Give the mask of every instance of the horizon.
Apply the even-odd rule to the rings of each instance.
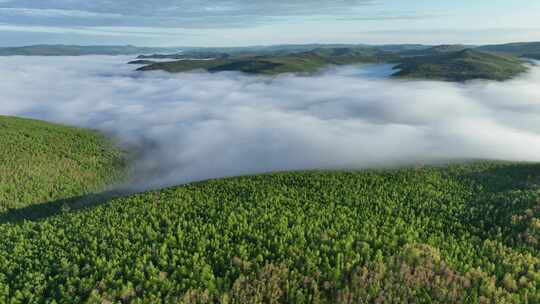
[[[434,46],[443,46],[460,45],[474,48],[479,46],[498,45],[506,45],[530,43],[540,43],[540,40],[533,40],[529,41],[511,41],[499,43],[476,44],[454,43],[427,44],[419,43],[387,43],[381,44],[359,43],[305,43],[277,44],[270,44],[227,46],[209,46],[187,45],[175,45],[163,46],[147,45],[125,44],[87,44],[81,43],[81,44],[43,43],[34,44],[16,45],[0,46],[0,48],[18,48],[42,46],[64,46],[68,47],[72,46],[77,47],[123,47],[146,48],[213,48],[217,49],[224,48],[254,48],[275,47],[298,46],[320,45],[323,46],[341,45],[346,46],[366,46],[370,47],[391,46],[404,46],[404,45],[433,47]]]

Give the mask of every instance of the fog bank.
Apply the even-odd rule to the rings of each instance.
[[[133,57],[86,56],[82,57],[0,57],[0,114],[23,116],[102,130],[141,153],[133,169],[130,184],[142,190],[204,179],[281,170],[339,168],[361,168],[435,162],[442,159],[482,158],[540,162],[540,68],[534,67],[531,72],[515,80],[502,83],[480,81],[463,84],[427,81],[398,81],[385,78],[391,71],[389,66],[367,67],[349,67],[332,69],[311,78],[288,75],[273,78],[246,76],[236,73],[194,73],[173,75],[160,72],[134,72],[136,66],[124,64]]]

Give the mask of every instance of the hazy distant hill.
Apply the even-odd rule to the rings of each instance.
[[[180,53],[168,54],[162,54],[140,55],[136,59],[225,59],[231,57],[231,54],[218,51],[194,50],[189,51]],[[249,53],[254,53],[253,51]]]
[[[406,50],[399,52],[399,55],[404,57],[421,56],[434,55],[453,52],[461,51],[465,49],[472,48],[474,47],[460,44],[446,44],[444,45],[439,45],[421,49]]]
[[[399,77],[412,78],[432,79],[452,81],[464,81],[474,79],[480,79],[497,80],[501,81],[509,79],[527,70],[524,62],[517,58],[512,56],[500,55],[469,49],[455,52],[449,52],[433,55],[414,57],[403,59],[401,64],[397,68],[401,70],[394,75]]]
[[[401,70],[395,76],[431,79],[441,79],[453,81],[462,81],[472,79],[506,80],[526,70],[524,63],[513,56],[540,59],[540,42],[531,42],[481,46],[453,45],[443,45],[433,46],[414,44],[380,45],[348,44],[325,44],[287,45],[212,48],[191,47],[165,48],[138,47],[129,45],[123,46],[36,45],[32,46],[0,48],[0,56],[16,55],[37,56],[123,55],[139,55],[137,60],[129,62],[135,64],[146,64],[138,70],[162,70],[170,72],[184,72],[194,70],[206,70],[210,72],[229,71],[237,71],[252,74],[276,75],[282,73],[312,73],[330,65],[340,65],[366,63],[397,63]],[[150,59],[167,59],[171,62],[155,62]]]
[[[540,42],[529,42],[527,43],[515,43],[480,46],[479,47],[459,44],[451,45],[444,45],[400,44],[378,45],[354,44],[309,44],[287,45],[254,46],[240,47],[169,47],[165,48],[153,47],[140,47],[128,45],[106,46],[48,45],[36,45],[17,47],[6,47],[0,48],[0,56],[14,55],[41,56],[68,56],[91,55],[129,55],[154,54],[152,55],[144,55],[139,59],[160,58],[170,58],[177,59],[192,56],[189,58],[223,58],[231,55],[248,57],[258,55],[284,55],[311,51],[321,49],[359,49],[398,54],[402,56],[421,55],[430,55],[445,52],[458,51],[467,48],[476,48],[481,51],[503,53],[519,56],[540,57]]]
[[[124,46],[88,46],[66,45],[31,45],[33,46],[11,47],[0,48],[0,56],[11,56],[15,55],[28,56],[71,56],[94,55],[131,55],[144,53],[147,54],[153,53],[174,52],[179,50],[176,48],[159,48],[137,47],[128,45]]]
[[[375,46],[344,44],[309,44],[305,45],[286,45],[264,46],[242,47],[220,48],[186,48],[182,49],[182,52],[170,54],[163,54],[141,55],[137,59],[211,59],[244,58],[263,56],[284,56],[294,54],[310,52],[317,50],[330,49],[359,49],[368,50],[369,52],[380,51]]]
[[[540,58],[540,42],[532,42],[528,43],[513,43],[497,45],[492,45],[482,46],[478,48],[478,50],[498,53],[509,54],[521,57]]]
[[[418,51],[427,49],[432,47],[431,45],[413,44],[392,44],[388,45],[379,45],[374,47],[380,51],[387,52],[400,53],[404,52],[413,51]]]

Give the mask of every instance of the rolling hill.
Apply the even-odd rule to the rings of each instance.
[[[416,49],[400,51],[399,56],[406,57],[427,56],[438,55],[446,53],[462,51],[473,47],[465,45],[457,44],[450,44],[448,45],[439,45],[421,49]]]
[[[210,72],[235,71],[251,74],[276,75],[284,73],[298,73],[309,74],[331,65],[338,65],[368,63],[380,63],[392,60],[397,60],[396,56],[389,53],[382,53],[378,51],[370,49],[334,48],[322,48],[307,52],[282,55],[256,56],[253,54],[244,54],[238,55],[228,58],[221,58],[206,60],[192,60],[188,59],[169,62],[165,62],[155,63],[139,68],[138,71],[162,70],[173,73],[184,72],[195,70],[205,70]]]
[[[311,74],[327,66],[366,63],[393,63],[400,64],[403,71],[395,76],[406,76],[412,78],[460,81],[475,79],[508,80],[526,69],[522,63],[509,57],[521,57],[535,59],[540,59],[540,42],[529,42],[482,46],[452,45],[399,45],[326,44],[286,45],[216,48],[183,47],[179,48],[158,48],[127,46],[87,46],[65,45],[38,45],[19,47],[0,48],[0,56],[16,55],[39,56],[123,55],[148,54],[153,55],[139,55],[137,59],[128,63],[142,65],[139,71],[162,70],[174,73],[202,70],[211,72],[236,71],[252,74],[273,75],[288,73]],[[151,59],[171,59],[171,62],[156,62]],[[491,58],[488,54],[501,56]]]
[[[406,49],[399,52],[383,52],[374,47],[336,48],[317,48],[307,52],[285,54],[261,55],[255,52],[239,53],[225,55],[221,53],[207,53],[197,55],[188,53],[175,55],[170,59],[182,59],[168,62],[146,62],[142,59],[130,63],[147,64],[137,70],[141,71],[162,70],[173,73],[187,72],[197,70],[201,70],[210,72],[235,71],[251,74],[274,75],[285,73],[311,74],[325,67],[333,65],[344,65],[366,63],[396,63],[399,71],[393,75],[397,77],[453,81],[463,81],[477,79],[482,79],[504,81],[512,78],[526,71],[527,67],[523,61],[514,56],[481,51],[461,45],[442,45],[429,48]],[[158,58],[153,55],[144,58]]]
[[[122,153],[112,143],[97,132],[57,125],[33,120],[11,117],[0,116],[0,183],[0,214],[32,205],[64,200],[102,190],[106,186],[122,177],[123,166]]]
[[[400,64],[395,68],[400,70],[394,74],[394,76],[404,78],[427,79],[453,81],[463,81],[477,79],[482,79],[502,81],[510,79],[526,71],[528,67],[519,59],[512,56],[494,54],[470,49],[467,49],[455,52],[445,52],[438,54],[406,58],[402,59]]]
[[[30,45],[32,46],[12,47],[4,47],[0,48],[0,56],[73,56],[96,55],[131,55],[145,53],[147,54],[157,52],[173,52],[177,50],[176,48],[161,48],[137,47],[128,45],[124,46],[90,46],[68,45]]]
[[[496,45],[492,45],[482,46],[478,48],[478,50],[497,53],[513,55],[519,57],[540,58],[540,42],[530,42],[526,43],[513,43]]]

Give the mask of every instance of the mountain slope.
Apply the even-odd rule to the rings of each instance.
[[[0,303],[52,302],[125,303],[307,303],[413,303],[537,303],[540,299],[537,287],[540,283],[540,204],[540,171],[538,164],[480,163],[463,166],[356,172],[305,172],[283,173],[209,181],[116,199],[104,205],[77,212],[66,212],[35,222],[7,223],[0,226]]]
[[[109,183],[115,181],[121,174],[122,168],[121,152],[102,136],[96,132],[52,124],[39,121],[19,118],[0,116],[0,183],[0,214],[9,210],[22,208],[30,205],[49,202],[86,194],[100,190]]]
[[[412,78],[429,79],[453,81],[463,81],[475,79],[484,79],[501,81],[510,79],[526,71],[527,68],[522,61],[515,57],[493,54],[469,49],[461,51],[414,57],[402,59],[402,63],[396,67],[399,71],[393,75],[404,78]]]

